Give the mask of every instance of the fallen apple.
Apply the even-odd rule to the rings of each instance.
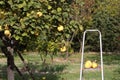
[[[97,68],[98,66],[98,65],[95,61],[93,62],[92,63],[92,68]]]
[[[92,62],[89,60],[85,62],[85,68],[91,68],[92,66]]]

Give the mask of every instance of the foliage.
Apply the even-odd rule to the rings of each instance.
[[[106,0],[102,1],[98,0],[84,0],[86,1],[80,0],[75,0],[77,1],[69,0],[18,0],[12,1],[14,0],[9,0],[7,1],[4,0],[0,1],[0,27],[1,25],[3,31],[5,30],[7,26],[10,31],[12,35],[16,40],[20,41],[21,44],[26,45],[29,50],[34,50],[39,49],[39,51],[47,51],[51,53],[55,51],[56,53],[56,50],[59,51],[60,47],[65,46],[67,41],[71,47],[78,51],[82,42],[82,34],[84,30],[89,29],[99,29],[102,33],[103,41],[103,45],[104,51],[119,51],[118,47],[120,46],[119,44],[118,44],[120,40],[119,39],[120,25],[119,12],[120,5],[119,5],[120,1],[118,0],[110,1],[112,0]],[[95,45],[98,44],[97,38],[97,34],[93,34],[87,37],[87,43],[90,45],[85,48],[91,49],[93,51],[99,51],[99,47]],[[63,30],[61,31],[57,30],[59,26],[63,26]],[[93,45],[94,41],[96,43]],[[118,5],[118,6],[114,6],[114,5]]]
[[[119,5],[120,1],[118,0],[113,0],[115,1],[108,0],[100,1],[96,0],[94,4],[90,10],[91,12],[92,10],[91,15],[91,19],[90,17],[89,21],[86,21],[86,19],[84,24],[86,27],[86,29],[98,29],[102,32],[103,48],[103,49],[105,52],[110,51],[119,51],[118,47],[120,46],[118,43],[120,42],[119,38],[120,34],[119,36],[120,28],[120,17],[119,19],[120,15],[119,16],[120,12],[120,9],[119,11],[120,5]],[[93,51],[96,47],[96,51],[100,50],[98,49],[100,48],[95,45],[97,44],[98,46],[98,42],[99,43],[97,38],[99,37],[93,37],[95,36],[93,33],[93,36],[88,36],[87,41],[90,45],[89,47],[92,48]],[[94,43],[96,44],[92,46],[91,44],[92,44]],[[114,6],[114,5],[118,5],[118,6]]]
[[[41,43],[37,46],[43,45],[40,40],[40,43],[39,40],[40,37],[44,44],[44,42],[45,40],[45,44],[49,46],[48,48],[50,49],[52,47],[48,45],[50,44],[57,43],[61,43],[61,40],[65,40],[68,38],[70,38],[72,33],[75,32],[78,27],[77,23],[73,20],[70,20],[70,14],[69,14],[71,10],[70,9],[70,5],[69,1],[61,0],[53,0],[55,1],[47,0],[18,0],[12,1],[14,0],[9,0],[7,1],[0,1],[0,7],[1,5],[0,12],[1,10],[0,17],[0,25],[2,26],[3,30],[5,30],[5,26],[7,26],[11,32],[13,37],[21,43],[25,45],[31,46],[31,47],[35,46],[34,43],[39,42],[36,44]],[[57,28],[60,24],[61,25],[64,27],[64,30],[60,32],[57,29]],[[37,37],[39,37],[38,39],[37,41]],[[53,50],[49,50],[52,51],[54,51]],[[33,43],[31,43],[32,41]],[[48,50],[47,48],[46,50]],[[32,44],[29,44],[30,43]]]

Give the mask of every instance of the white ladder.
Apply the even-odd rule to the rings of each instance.
[[[103,66],[103,61],[102,48],[102,39],[101,32],[99,30],[95,29],[92,29],[84,31],[83,37],[82,50],[81,58],[81,62],[80,75],[80,80],[83,80],[82,76],[83,78],[83,69],[84,55],[84,47],[85,37],[87,32],[98,32],[99,33],[100,47],[100,56],[101,60],[100,58],[101,62],[100,65],[101,63],[101,74],[102,80],[104,80]]]

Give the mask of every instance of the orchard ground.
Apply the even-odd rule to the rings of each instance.
[[[66,60],[63,56],[66,55],[62,53],[54,56],[53,62],[52,63],[51,59],[49,55],[46,58],[46,63],[44,64],[43,65],[40,56],[41,55],[35,52],[27,52],[23,54],[22,54],[26,61],[27,61],[28,65],[30,68],[32,72],[35,79],[36,80],[79,80],[80,70],[80,61],[81,57],[80,53],[75,53],[71,54]],[[120,76],[118,72],[117,71],[120,67],[120,54],[105,54],[103,55],[104,63],[104,74],[105,80],[117,80]],[[98,69],[89,69],[82,71],[84,72],[83,74],[85,79],[83,80],[101,80],[100,70]],[[7,80],[6,67],[6,58],[1,52],[0,57],[0,80]],[[23,78],[24,76],[25,80],[32,80],[30,76],[26,70],[25,71],[24,65],[20,59],[16,54],[15,56],[15,63],[21,71],[23,74]],[[88,52],[90,53],[85,53],[84,60],[93,60],[91,61],[97,60],[98,65],[100,62],[100,58],[99,53]],[[22,80],[22,79],[16,71],[15,72],[15,80]]]

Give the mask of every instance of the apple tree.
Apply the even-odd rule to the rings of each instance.
[[[73,39],[75,35],[79,32],[83,31],[83,26],[82,28],[78,28],[81,27],[77,21],[74,17],[75,17],[73,11],[75,10],[73,9],[72,8],[72,3],[75,1],[70,2],[69,0],[50,0],[48,1],[43,1],[42,7],[43,11],[42,10],[43,14],[43,18],[44,17],[42,21],[43,26],[42,29],[41,33],[39,34],[42,34],[38,36],[37,42],[34,43],[38,44],[37,48],[42,55],[43,53],[43,56],[45,56],[49,54],[51,57],[59,51],[63,53],[66,52],[67,52],[71,49],[69,49],[71,45]],[[79,14],[80,13],[76,14],[79,15]]]
[[[20,50],[26,49],[26,47],[28,47],[32,45],[37,47],[37,49],[45,55],[49,53],[53,55],[55,53],[60,50],[64,52],[65,52],[68,45],[67,46],[66,41],[70,41],[79,30],[79,24],[72,18],[75,17],[70,14],[72,10],[71,9],[72,0],[3,0],[1,1],[0,2],[0,37],[2,41],[3,45],[1,45],[2,52],[4,53],[7,58],[7,70],[8,80],[14,80],[14,69],[18,69],[17,68],[14,63],[14,52]]]
[[[27,44],[31,40],[35,39],[39,33],[42,29],[41,29],[43,24],[42,21],[43,17],[42,15],[43,13],[41,12],[42,10],[41,6],[42,2],[37,0],[13,0],[4,0],[0,1],[0,37],[4,45],[1,46],[2,51],[5,55],[7,58],[7,70],[8,80],[14,80],[14,69],[16,69],[18,70],[14,63],[14,51],[18,49],[20,50],[24,49]]]

